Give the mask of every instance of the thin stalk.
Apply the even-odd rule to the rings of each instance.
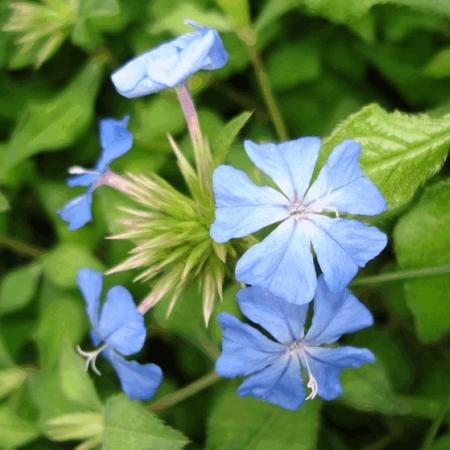
[[[247,43],[247,47],[254,70],[261,90],[262,95],[275,130],[280,140],[288,140],[288,132],[277,102],[270,85],[270,82],[261,57],[257,49],[256,45],[250,44]]]
[[[421,450],[431,450],[433,442],[446,416],[448,410],[450,406],[450,395],[447,395],[443,402],[439,411],[431,425],[425,437]]]
[[[377,275],[361,277],[352,282],[350,286],[361,286],[391,282],[416,278],[430,277],[445,274],[450,274],[450,264],[445,265],[427,268],[399,271]]]
[[[206,389],[216,383],[221,379],[215,372],[211,372],[188,385],[153,402],[148,407],[148,409],[155,412],[167,409],[193,396],[199,392]]]
[[[0,246],[3,246],[16,253],[20,255],[32,258],[36,258],[41,256],[45,254],[44,250],[38,247],[4,235],[0,235]]]

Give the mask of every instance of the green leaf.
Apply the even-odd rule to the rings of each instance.
[[[312,81],[319,77],[321,71],[320,50],[316,42],[312,40],[302,40],[302,41],[290,44],[284,44],[270,54],[267,63],[267,69],[271,84],[274,90],[281,91],[289,90],[299,84]]]
[[[4,194],[0,192],[0,212],[4,212],[10,209],[10,206],[8,200]]]
[[[450,449],[450,431],[435,441],[431,447],[431,450],[446,450]]]
[[[343,387],[343,393],[339,401],[358,410],[372,412],[379,412],[383,414],[397,414],[401,415],[409,413],[409,407],[398,395],[394,393],[389,379],[381,363],[377,361],[375,364],[366,365],[357,369],[348,369],[344,370],[341,376],[341,380]]]
[[[215,138],[212,144],[212,150],[213,154],[216,164],[223,164],[225,161],[229,150],[233,142],[236,138],[239,133],[248,121],[253,113],[251,112],[244,112],[239,115],[235,117],[225,125]]]
[[[233,23],[235,27],[239,28],[248,26],[250,22],[250,14],[248,0],[215,0],[230,19]]]
[[[319,412],[321,404],[320,400],[308,401],[297,411],[289,411],[262,401],[248,397],[240,398],[234,390],[227,390],[223,395],[217,398],[208,419],[207,434],[207,450],[316,450],[320,419]]]
[[[334,147],[345,139],[354,139],[362,145],[362,151],[360,157],[360,163],[364,173],[380,188],[388,203],[388,210],[400,207],[409,201],[420,186],[440,169],[446,158],[450,145],[450,115],[439,118],[431,118],[425,115],[415,116],[405,114],[398,112],[388,113],[376,104],[371,104],[349,117],[332,132],[324,141],[320,158],[323,163]]]
[[[20,447],[30,442],[40,435],[40,433],[36,425],[18,416],[11,406],[7,405],[0,405],[0,432],[1,440],[0,444],[3,449],[10,449]]]
[[[150,33],[160,33],[166,31],[176,35],[186,32],[187,29],[192,30],[192,28],[184,24],[184,20],[187,18],[203,25],[217,29],[219,31],[229,31],[230,29],[225,17],[221,13],[216,10],[206,10],[204,9],[196,3],[186,1],[181,3],[171,10],[170,13],[165,15],[155,22],[150,25],[148,29]]]
[[[35,101],[28,104],[11,136],[9,143],[4,155],[4,163],[8,171],[25,159],[38,153],[60,150],[69,146],[83,133],[92,120],[94,103],[103,72],[101,63],[97,60],[91,60],[66,87],[52,98],[48,100]]]
[[[450,212],[448,206],[450,202],[450,181],[446,180],[438,183],[427,189],[417,204],[405,215],[399,221],[394,232],[395,251],[400,267],[404,269],[421,268],[450,264],[450,239],[448,230],[450,229]],[[417,334],[420,339],[425,342],[432,342],[445,335],[450,328],[450,274],[412,280],[405,283],[406,301],[414,316]]]
[[[79,343],[85,332],[87,323],[84,310],[81,301],[68,297],[63,297],[52,301],[44,305],[41,314],[36,334],[41,359],[43,367],[55,367],[61,356],[62,352],[66,345],[74,346]]]
[[[72,347],[67,345],[63,347],[60,359],[60,378],[61,388],[66,397],[73,402],[78,404],[84,408],[94,410],[100,410],[102,406],[92,381],[85,369],[85,361],[74,351]]]
[[[30,264],[32,265],[23,266],[8,273],[3,279],[0,286],[0,315],[16,311],[22,308],[28,304],[34,296],[41,271],[41,264]]]
[[[119,449],[136,450],[175,450],[184,448],[188,442],[187,438],[177,431],[165,425],[155,414],[151,413],[138,403],[130,400],[123,395],[112,397],[106,404],[104,419],[104,430],[102,450],[115,450]]]
[[[290,10],[295,8],[299,5],[299,0],[267,0],[264,4],[260,13],[254,24],[255,31],[259,33],[268,25],[278,19],[284,14]]]
[[[99,270],[103,270],[103,266],[97,258],[93,256],[85,246],[75,243],[68,243],[66,242],[58,245],[45,256],[43,268],[45,276],[56,285],[59,287],[70,288],[76,287],[76,275],[79,269],[83,267]]]
[[[450,77],[450,47],[446,47],[435,54],[424,69],[424,73],[428,76],[434,78],[441,78]]]
[[[27,376],[26,370],[18,367],[13,367],[8,369],[2,370],[0,372],[0,398],[4,397],[13,391],[19,388],[24,382]]]

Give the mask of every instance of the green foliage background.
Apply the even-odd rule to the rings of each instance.
[[[270,0],[248,3],[244,0],[44,0],[13,18],[12,1],[2,0],[0,10],[0,448],[37,450],[102,448],[106,450],[188,449],[233,450],[346,450],[450,449],[450,354],[448,334],[450,327],[450,184],[445,161],[450,145],[450,3],[446,0]],[[212,143],[228,121],[243,111],[254,111],[241,135],[258,141],[278,139],[258,81],[264,67],[290,137],[315,134],[325,137],[321,161],[336,143],[349,136],[362,144],[361,166],[386,195],[390,208],[376,223],[390,235],[389,248],[355,281],[354,290],[375,314],[376,326],[344,340],[372,349],[377,357],[377,364],[343,373],[344,395],[334,402],[310,401],[295,414],[252,399],[239,399],[235,393],[236,382],[222,380],[177,405],[165,409],[129,401],[120,392],[115,376],[106,364],[101,363],[102,377],[86,375],[73,347],[79,343],[89,346],[83,303],[74,283],[78,267],[109,268],[125,258],[130,245],[102,238],[115,231],[121,197],[106,188],[95,193],[94,223],[71,233],[54,212],[74,195],[65,185],[66,168],[73,164],[91,166],[98,154],[97,119],[131,114],[130,126],[135,136],[135,149],[115,164],[115,170],[139,173],[155,171],[183,190],[183,184],[165,136],[170,131],[185,149],[189,147],[184,122],[173,91],[131,101],[119,97],[108,78],[111,71],[129,58],[187,29],[181,21],[186,17],[219,29],[231,58],[229,64],[219,72],[198,74],[190,81],[204,130]],[[184,292],[171,317],[165,318],[166,303],[157,306],[148,319],[149,340],[139,360],[156,362],[164,369],[165,379],[156,400],[210,372],[220,344],[220,332],[213,317],[209,329],[203,327],[200,296],[195,288]],[[107,284],[124,283],[139,300],[148,292],[148,286],[132,283],[132,272],[109,276]],[[228,162],[252,172],[238,138],[229,151]],[[215,309],[235,311],[235,285],[228,279],[223,302]]]

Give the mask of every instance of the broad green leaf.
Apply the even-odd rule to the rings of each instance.
[[[27,374],[25,370],[19,367],[13,367],[5,370],[0,370],[0,398],[3,398],[11,392],[19,388],[24,382],[27,376]]]
[[[103,429],[103,414],[99,412],[78,412],[74,413],[64,414],[49,420],[45,423],[45,432],[49,439],[55,441],[65,441],[72,440],[85,441],[86,448],[81,446],[78,449],[92,449],[97,448],[101,444]],[[90,446],[87,444],[95,444]]]
[[[399,221],[394,232],[394,240],[397,259],[400,267],[404,269],[421,268],[450,264],[450,212],[449,208],[450,200],[450,181],[446,180],[438,183],[427,189],[418,203],[405,215]],[[435,341],[447,333],[450,329],[450,275],[442,275],[434,277],[419,278],[405,282],[406,301],[414,316],[417,334],[422,341],[429,342]]]
[[[442,436],[437,439],[436,440],[431,447],[431,450],[449,450],[450,448],[450,432],[447,432],[446,434]]]
[[[82,357],[76,354],[72,347],[68,346],[64,346],[60,358],[60,363],[59,367],[61,388],[67,398],[72,401],[80,405],[84,409],[97,410],[101,409],[101,403],[99,399],[93,383],[89,375],[85,369],[85,362]]]
[[[70,401],[64,394],[61,389],[60,382],[60,378],[58,370],[52,370],[42,369],[37,371],[33,371],[28,378],[28,388],[33,405],[38,411],[38,420],[40,425],[44,425],[50,419],[66,414],[79,412],[80,407],[75,403]]]
[[[167,426],[154,414],[150,412],[138,403],[130,400],[123,395],[119,395],[109,399],[105,406],[103,444],[102,450],[115,450],[119,449],[134,450],[175,450],[184,448],[188,442],[187,438],[183,436],[180,432]]]
[[[10,206],[8,200],[4,194],[0,192],[0,212],[4,212],[10,209]]]
[[[31,102],[22,114],[16,127],[13,132],[4,155],[4,163],[8,171],[25,159],[37,153],[61,150],[72,144],[85,130],[92,120],[94,103],[96,98],[96,94],[100,84],[103,64],[98,60],[92,60],[85,66],[65,88],[50,99]]]
[[[319,412],[321,404],[320,400],[308,401],[297,411],[289,411],[256,399],[248,397],[242,398],[238,396],[235,390],[226,390],[223,395],[216,398],[213,408],[208,419],[207,432],[207,450],[316,450],[320,419]]]
[[[409,414],[409,406],[398,395],[393,392],[391,384],[383,367],[379,361],[374,364],[369,364],[357,369],[348,369],[344,370],[341,376],[341,380],[343,387],[343,393],[339,401],[358,410],[372,412],[379,412],[383,414],[400,415]]]
[[[216,10],[206,10],[196,3],[186,1],[181,3],[171,10],[171,12],[150,25],[148,29],[149,33],[160,33],[166,31],[170,32],[175,35],[183,33],[187,31],[187,26],[183,22],[187,18],[203,25],[214,28],[220,31],[229,31],[230,29],[225,17],[221,13]],[[191,31],[192,28],[188,27]]]
[[[450,115],[439,118],[431,118],[425,115],[413,116],[398,112],[388,113],[376,104],[371,104],[351,116],[342,123],[324,140],[321,156],[322,163],[334,147],[345,139],[354,139],[362,145],[362,151],[360,157],[360,164],[365,174],[375,183],[385,196],[388,204],[388,211],[403,205],[409,201],[420,186],[440,169],[446,158],[450,145]]]
[[[6,314],[20,309],[26,306],[34,296],[41,271],[41,265],[35,264],[30,264],[32,265],[23,266],[8,273],[3,279],[0,286],[0,315]]]
[[[312,40],[302,40],[302,41],[290,44],[284,43],[282,46],[271,53],[267,61],[267,69],[271,84],[274,90],[281,91],[288,90],[294,87],[300,83],[310,82],[319,77],[321,71],[320,50],[316,42]]]
[[[254,24],[255,31],[258,33],[262,31],[265,27],[279,18],[284,14],[290,10],[297,7],[299,3],[299,0],[269,0],[265,2],[265,3],[261,11]]]
[[[80,244],[67,242],[58,245],[45,256],[43,266],[44,273],[47,278],[59,287],[70,288],[76,287],[76,275],[79,269],[84,267],[102,271],[103,267],[96,257],[92,255],[86,247]]]
[[[244,112],[234,118],[223,127],[221,131],[217,134],[212,144],[212,150],[214,157],[215,161],[218,165],[224,163],[226,159],[229,150],[233,142],[236,138],[239,133],[251,117],[252,112]]]
[[[247,27],[250,21],[250,16],[249,5],[248,0],[216,0],[217,3],[222,9],[230,19],[236,28]]]
[[[37,341],[41,358],[42,365],[46,368],[51,368],[55,367],[61,356],[62,352],[66,345],[74,346],[79,343],[86,330],[87,322],[83,306],[80,299],[79,301],[71,297],[64,297],[51,301],[43,306],[35,337]]]
[[[0,406],[0,435],[1,439],[0,446],[5,449],[10,449],[23,446],[38,437],[40,433],[38,427],[33,423],[18,416],[11,406],[5,404]]]
[[[424,71],[425,74],[433,78],[439,78],[450,77],[450,47],[446,47],[434,55],[429,62],[425,68]]]

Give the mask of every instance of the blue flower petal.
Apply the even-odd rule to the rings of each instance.
[[[214,30],[196,25],[197,31],[180,36],[160,46],[133,59],[112,74],[111,79],[118,92],[126,97],[131,98],[151,94],[181,84],[189,77],[200,70],[213,70],[221,68],[226,64],[228,57],[218,33]]]
[[[96,169],[101,172],[105,171],[111,162],[126,153],[131,149],[133,142],[133,137],[127,128],[129,117],[128,115],[119,120],[108,118],[100,121],[100,138],[102,153],[100,158],[96,165]]]
[[[97,333],[102,340],[106,342],[109,346],[118,352],[126,356],[138,352],[142,347],[145,341],[146,331],[143,317],[138,311],[131,295],[128,290],[121,286],[113,286],[108,292],[100,317]]]
[[[359,267],[364,267],[368,261],[372,259],[380,253],[387,244],[387,236],[375,227],[366,225],[358,221],[343,219],[333,219],[326,216],[314,214],[309,216],[309,220],[303,221],[302,225],[311,241],[326,282],[331,291],[338,292],[344,289],[357,273]]]
[[[308,308],[308,305],[295,305],[286,301],[279,297],[273,295],[259,287],[254,286],[242,289],[237,293],[237,297],[241,311],[245,316],[253,322],[258,324],[268,331],[279,342],[286,345],[303,338],[303,328]]]
[[[309,345],[316,346],[332,343],[336,341],[344,334],[356,331],[369,326],[373,325],[373,318],[369,310],[347,289],[337,293],[332,293],[328,288],[322,276],[320,276],[314,301],[314,313],[311,325],[305,337],[305,343]]]
[[[376,360],[374,356],[369,350],[348,346],[333,348],[307,347],[305,352],[311,372],[316,380],[318,385],[318,395],[325,400],[330,400],[334,399],[340,395],[342,391],[342,387],[339,378],[341,371],[345,368],[356,368],[368,363],[372,363]]]
[[[244,142],[245,149],[249,157],[257,167],[269,176],[280,188],[291,201],[301,200],[309,184],[317,159],[320,148],[320,138],[316,137],[306,137],[278,144],[266,144],[258,145],[249,140]]]
[[[92,215],[91,211],[92,205],[92,190],[88,190],[85,194],[79,196],[67,203],[63,209],[57,212],[62,219],[69,224],[68,229],[73,231],[83,226],[92,220]]]
[[[68,178],[67,183],[69,187],[83,186],[88,187],[94,184],[97,178],[97,177],[101,174],[97,173],[87,172],[89,173],[84,173],[79,175],[75,175]]]
[[[94,328],[98,327],[99,309],[99,304],[102,288],[103,275],[99,272],[91,269],[83,268],[78,270],[77,275],[77,283],[82,293],[85,300],[87,313],[91,323]]]
[[[288,357],[287,354],[284,358],[280,358],[274,364],[247,378],[238,388],[238,394],[241,396],[252,396],[257,398],[282,407],[289,410],[296,410],[303,404],[305,397],[303,382],[301,376],[301,371],[298,357]]]
[[[102,353],[112,364],[120,380],[122,389],[128,396],[131,400],[148,400],[153,397],[162,380],[163,374],[161,368],[154,364],[140,364],[135,361],[128,361],[112,350],[108,350]]]
[[[222,352],[216,362],[216,370],[219,375],[226,377],[233,377],[250,374],[261,369],[275,362],[286,351],[285,347],[267,338],[254,328],[241,322],[233,316],[226,313],[221,313],[218,317],[218,321],[223,330],[223,335]]]
[[[261,242],[255,245],[245,252],[238,262],[236,268],[236,277],[240,282],[260,287],[292,303],[303,304],[312,300],[316,287],[316,274],[313,259],[310,248],[310,242],[299,223],[292,219],[288,219],[281,224]]]
[[[312,208],[320,211],[325,206],[325,212],[331,212],[335,210],[345,213],[368,215],[377,215],[386,209],[386,201],[376,186],[361,170],[358,162],[361,146],[353,140],[345,140],[335,148],[305,197],[305,203],[310,203]]]
[[[215,196],[216,208],[215,222],[211,225],[210,234],[215,241],[222,243],[232,238],[243,237],[271,224],[282,220],[288,217],[288,201],[281,193],[269,187],[256,186],[245,173],[230,166],[219,166],[213,173],[213,188]]]

